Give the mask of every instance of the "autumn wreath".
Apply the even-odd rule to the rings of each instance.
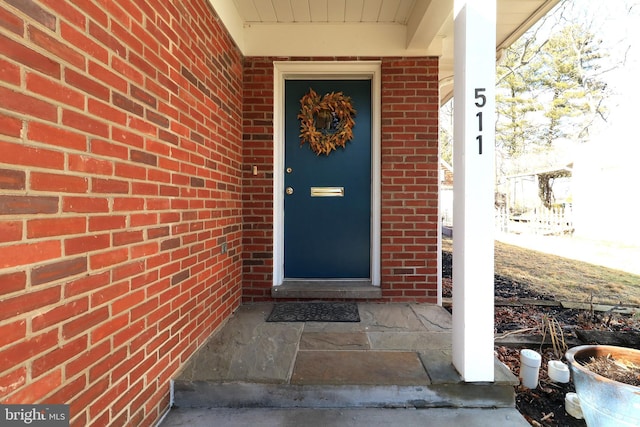
[[[347,142],[353,138],[354,117],[356,112],[352,105],[350,97],[344,96],[342,92],[326,94],[322,97],[310,88],[308,93],[300,99],[301,108],[298,118],[301,122],[300,129],[300,137],[301,145],[307,142],[315,153],[328,155],[338,147],[344,148]]]

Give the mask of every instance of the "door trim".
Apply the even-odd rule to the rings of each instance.
[[[274,179],[273,191],[274,217],[273,287],[280,286],[284,281],[284,115],[284,80],[305,79],[331,80],[336,79],[371,80],[371,97],[372,125],[371,134],[372,152],[371,231],[371,285],[380,287],[381,277],[380,258],[381,186],[381,61],[274,61],[274,115],[273,119],[274,137],[274,163],[273,167]]]

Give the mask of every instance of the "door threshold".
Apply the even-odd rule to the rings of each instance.
[[[275,286],[271,288],[271,296],[275,299],[291,298],[302,299],[378,299],[382,297],[381,287],[373,286],[369,280],[293,280],[289,279],[279,286]]]

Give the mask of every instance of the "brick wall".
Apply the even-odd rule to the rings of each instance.
[[[244,64],[243,93],[243,156],[246,167],[243,184],[243,297],[245,301],[250,302],[270,300],[270,291],[272,284],[273,258],[273,101],[273,64],[271,58],[255,58],[247,57]],[[258,169],[258,176],[252,176],[250,170],[255,165]]]
[[[381,263],[383,301],[406,301],[437,302],[437,235],[439,229],[438,208],[438,58],[379,58],[382,62],[382,160]],[[273,266],[273,202],[273,60],[289,60],[289,58],[250,58],[245,58],[244,79],[243,132],[245,165],[258,165],[259,177],[251,177],[247,169],[243,183],[244,212],[243,254],[243,297],[245,301],[269,300]],[[334,58],[315,58],[329,61]],[[305,60],[310,58],[292,58],[296,60]]]
[[[6,0],[0,3],[0,403],[71,403],[72,425],[153,425],[168,407],[170,378],[212,331],[238,306],[241,297],[242,253],[241,227],[242,143],[242,58],[205,0],[171,2],[127,0]]]
[[[383,295],[394,301],[422,301],[435,303],[437,298],[437,238],[439,230],[438,205],[438,114],[439,104],[438,81],[438,62],[436,58],[400,58],[384,60],[382,66],[382,182],[381,253]]]

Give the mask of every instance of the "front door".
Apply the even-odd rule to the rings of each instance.
[[[372,157],[371,80],[286,80],[285,85],[285,154],[284,181],[286,192],[284,199],[284,279],[371,279],[371,173]],[[352,107],[356,110],[352,129],[353,137],[343,148],[339,147],[328,155],[315,153],[307,142],[301,145],[301,122],[297,115],[302,111],[300,101],[311,89],[321,97],[329,94],[342,92],[343,96],[350,98]],[[326,119],[314,117],[317,126],[326,126],[326,132],[332,132],[331,125],[320,121]]]

